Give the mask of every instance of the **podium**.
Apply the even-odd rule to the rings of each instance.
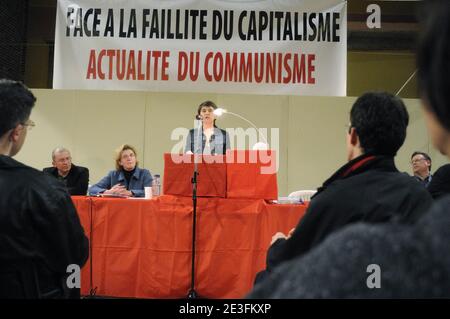
[[[277,177],[276,173],[277,169],[276,155],[275,151],[271,150],[250,151],[250,150],[232,150],[226,152],[227,178],[227,198],[236,198],[259,199],[274,200],[278,199]]]
[[[192,196],[192,185],[191,181],[194,169],[194,156],[197,156],[198,168],[198,180],[197,197],[226,197],[226,169],[225,160],[223,155],[211,156],[213,155],[204,155],[182,154],[184,155],[166,153],[164,156],[163,194],[182,196]]]
[[[218,197],[252,199],[264,199],[269,200],[278,198],[277,179],[276,173],[277,169],[276,153],[272,150],[262,150],[258,151],[242,150],[228,150],[226,155],[201,155],[185,154],[181,155],[168,153],[164,154],[164,164],[163,193],[168,195],[187,196],[192,196],[192,187],[191,180],[194,168],[194,156],[197,157],[199,175],[198,176],[198,185],[197,196],[202,197]]]

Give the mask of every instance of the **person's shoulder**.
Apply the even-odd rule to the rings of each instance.
[[[48,182],[46,181],[54,182],[55,180],[53,177],[49,176],[47,172],[51,172],[52,171],[52,167],[45,168],[42,172],[36,169],[18,161],[11,159],[15,165],[14,166],[14,167],[19,178],[18,180],[22,180],[26,179],[30,184],[35,183]]]
[[[141,173],[139,174],[147,175],[151,175],[150,171],[149,170],[144,168],[136,167],[136,169]]]
[[[46,167],[41,170],[45,173],[49,174],[53,174],[53,173],[55,169],[55,167]]]
[[[216,128],[224,135],[228,135],[228,132],[224,129],[222,129],[218,127]]]
[[[354,200],[355,188],[346,185],[340,181],[336,181],[327,186],[325,189],[318,191],[310,201],[307,211],[311,212],[308,217],[317,220],[324,218],[332,219],[337,216],[342,217],[354,209],[350,209],[358,203]]]
[[[72,167],[73,167],[75,171],[82,173],[85,172],[89,172],[89,169],[86,167],[76,165],[72,163]]]
[[[367,186],[367,183],[357,182],[361,180],[360,176],[356,175],[357,176],[351,176],[347,178],[343,179],[337,179],[328,184],[326,187],[315,195],[314,200],[322,202],[326,202],[331,201],[336,199],[340,199],[344,198],[348,196],[353,197],[355,194],[355,190],[360,188],[360,184],[362,183],[363,186]]]
[[[53,192],[59,193],[60,191],[64,192],[65,190],[60,182],[52,176],[27,165],[11,158],[5,158],[6,161],[12,175],[11,174],[10,189],[17,189],[19,196],[26,196],[27,193],[37,193],[41,195],[50,194]]]
[[[422,192],[426,193],[426,189],[421,182],[419,182],[418,178],[410,175],[405,172],[396,171],[394,172],[386,172],[382,175],[380,175],[383,179],[385,183],[396,185],[400,188],[410,189],[411,191]]]
[[[448,164],[446,164],[438,168],[433,175],[433,177],[440,176],[449,176],[450,178],[450,163]]]
[[[392,183],[398,183],[399,187],[409,188],[411,192],[422,193],[428,193],[428,192],[424,186],[419,180],[418,178],[414,176],[410,176],[409,174],[399,172],[394,176],[391,178]]]
[[[450,229],[450,195],[446,195],[437,200],[433,202],[433,204],[426,214],[419,220],[417,224],[436,224],[441,226],[446,225],[443,227],[449,227],[446,229]]]
[[[414,202],[416,206],[418,202],[422,203],[421,206],[426,205],[431,205],[432,201],[432,197],[430,193],[427,189],[422,183],[417,180],[415,176],[412,176],[404,172],[393,172],[388,174],[382,182],[383,183],[391,186],[395,193],[408,199]]]
[[[117,170],[110,170],[106,175],[106,177],[112,177],[116,176],[115,177],[119,176],[119,175],[121,171]]]
[[[40,195],[49,194],[61,194],[65,193],[65,189],[61,183],[56,179],[52,176],[47,173],[38,170],[28,166],[25,166],[20,174],[20,180],[26,180],[26,189],[32,192],[42,194]]]
[[[431,198],[426,189],[409,175],[397,172],[383,172],[371,170],[366,172],[341,179],[339,178],[328,184],[325,189],[319,192],[310,203],[313,208],[322,207],[328,211],[336,211],[338,212],[349,209],[349,207],[361,206],[361,199],[368,196],[372,196],[379,188],[380,183],[393,185],[400,191],[410,193],[415,196],[419,195],[418,198]]]
[[[410,175],[406,172],[394,171],[396,172],[390,172],[390,175],[394,177],[392,178],[399,179],[400,179],[404,181],[417,181],[420,179],[416,176],[412,175]]]
[[[101,178],[104,179],[111,179],[118,178],[120,173],[120,171],[116,170],[111,170],[103,177]]]

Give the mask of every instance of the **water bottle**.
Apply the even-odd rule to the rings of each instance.
[[[152,190],[153,196],[160,196],[161,194],[161,186],[160,175],[155,173],[152,186]]]

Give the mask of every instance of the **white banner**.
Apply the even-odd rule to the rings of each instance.
[[[347,9],[345,0],[268,0],[264,1],[184,0],[159,1],[152,0],[58,0],[56,25],[53,87],[57,89],[141,90],[154,91],[233,93],[346,96],[347,43]]]

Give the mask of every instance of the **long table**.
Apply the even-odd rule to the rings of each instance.
[[[192,226],[192,198],[185,197],[165,195],[150,200],[82,197],[78,196],[72,197],[86,234],[90,238],[91,251],[90,258],[82,270],[81,295],[87,295],[95,291],[96,295],[122,297],[153,298],[185,298],[190,288],[191,276]],[[251,290],[255,274],[265,268],[265,258],[272,235],[277,231],[287,232],[296,225],[305,212],[307,206],[300,204],[279,205],[267,203],[263,200],[214,198],[199,198],[197,211],[196,272],[196,291],[201,297],[212,298],[242,298]]]

